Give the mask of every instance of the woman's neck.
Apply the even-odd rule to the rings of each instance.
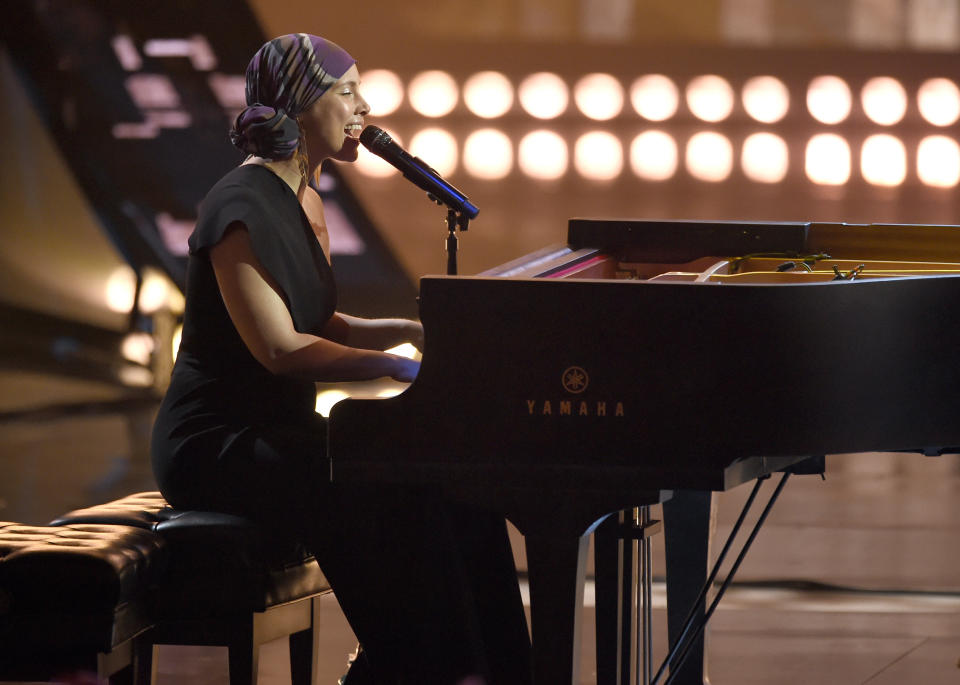
[[[302,198],[302,195],[306,186],[306,181],[300,172],[300,168],[295,156],[285,160],[271,160],[252,155],[242,162],[244,165],[249,164],[257,164],[265,167],[269,169],[285,182],[291,188],[298,198]]]

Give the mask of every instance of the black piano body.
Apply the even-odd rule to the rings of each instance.
[[[818,454],[909,450],[933,455],[960,446],[960,316],[960,265],[953,275],[951,262],[960,262],[960,229],[953,227],[846,226],[842,224],[764,224],[571,220],[567,246],[546,249],[477,277],[426,277],[420,282],[420,315],[426,332],[421,371],[409,390],[389,400],[344,400],[331,411],[329,449],[332,479],[435,484],[450,496],[503,513],[525,534],[530,577],[536,683],[555,684],[576,679],[576,650],[587,535],[605,515],[630,507],[664,501],[672,490],[723,490]],[[881,263],[929,264],[929,269],[904,269],[905,275],[859,268],[825,280],[821,266],[850,259]],[[756,279],[739,268],[747,260],[775,264]],[[783,277],[782,264],[815,264],[822,277],[807,278],[809,265]]]

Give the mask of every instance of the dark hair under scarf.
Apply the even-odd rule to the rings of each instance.
[[[303,135],[296,117],[306,110],[354,64],[355,60],[339,46],[320,37],[302,33],[278,37],[264,44],[253,57],[246,70],[246,99],[248,106],[239,114],[230,133],[231,142],[244,152],[268,159],[287,159],[294,154]]]

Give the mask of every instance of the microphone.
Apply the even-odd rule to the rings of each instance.
[[[396,168],[410,181],[425,191],[434,199],[471,220],[478,215],[479,209],[461,192],[442,178],[439,173],[430,167],[420,158],[412,156],[404,150],[384,131],[377,126],[369,125],[360,133],[359,140],[370,152],[380,157]]]

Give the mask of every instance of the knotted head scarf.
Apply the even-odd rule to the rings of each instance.
[[[302,133],[297,117],[312,106],[319,97],[342,77],[355,61],[348,53],[335,44],[320,37],[302,33],[278,37],[264,44],[253,57],[246,71],[246,101],[248,106],[238,115],[229,136],[235,146],[247,153],[274,160],[290,158],[297,149]]]

